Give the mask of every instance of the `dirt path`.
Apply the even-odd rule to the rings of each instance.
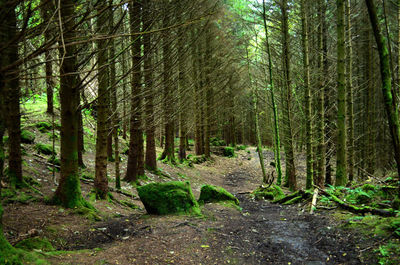
[[[360,261],[356,245],[359,239],[335,227],[328,216],[309,215],[296,206],[283,206],[272,204],[266,201],[255,201],[242,192],[257,186],[259,176],[254,176],[255,152],[251,152],[252,159],[248,160],[248,153],[242,156],[243,161],[223,175],[214,176],[215,181],[222,184],[227,190],[236,194],[241,203],[242,211],[216,204],[207,204],[203,209],[204,218],[181,216],[148,216],[143,212],[133,215],[98,223],[82,233],[76,233],[67,238],[67,249],[93,249],[88,251],[56,257],[52,260],[55,264],[367,264]],[[101,251],[93,250],[94,247],[101,248]]]

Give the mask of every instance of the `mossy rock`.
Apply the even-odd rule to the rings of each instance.
[[[241,150],[246,150],[247,148],[247,146],[245,145],[239,145],[235,147],[237,148],[236,149],[240,151]]]
[[[45,238],[36,237],[32,237],[21,241],[16,244],[15,247],[18,248],[28,251],[37,250],[47,251],[45,252],[53,251],[55,250],[51,243]]]
[[[356,198],[356,202],[360,204],[366,204],[372,201],[370,200],[372,199],[370,195],[365,192],[361,192],[357,194],[355,200]]]
[[[153,183],[143,186],[137,187],[138,194],[145,207],[146,211],[150,214],[162,215],[171,214],[200,214],[199,206],[193,195],[190,184],[189,182],[171,181],[172,182],[158,183]]]
[[[221,187],[210,185],[204,185],[203,187],[202,185],[200,196],[198,201],[203,204],[205,203],[214,202],[227,201],[231,201],[235,203],[237,205],[239,205],[239,200],[233,195]]]
[[[39,153],[47,155],[56,155],[56,154],[55,150],[54,152],[52,146],[47,144],[38,143],[37,145],[36,143],[36,149],[38,152]]]
[[[21,142],[25,144],[33,144],[35,139],[35,134],[27,130],[23,129],[21,132]]]
[[[256,200],[260,200],[264,199],[269,200],[278,200],[284,197],[285,195],[280,187],[276,185],[274,185],[267,188],[263,187],[260,187],[258,188],[254,191],[252,193]]]
[[[223,155],[226,157],[234,157],[235,155],[235,151],[234,147],[225,147],[223,151]]]
[[[42,132],[44,132],[52,129],[52,125],[51,123],[42,121],[43,122],[39,122],[35,124],[35,128],[36,127]]]

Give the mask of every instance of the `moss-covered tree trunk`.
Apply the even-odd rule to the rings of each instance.
[[[387,44],[387,40],[380,28],[379,22],[377,14],[375,5],[373,0],[365,0],[367,6],[371,24],[374,34],[378,49],[380,60],[380,69],[382,81],[382,90],[385,108],[387,114],[390,132],[391,134],[395,158],[396,163],[399,176],[400,176],[400,129],[398,113],[398,108],[395,100],[392,94],[392,89],[390,68],[388,47]],[[400,184],[399,186],[399,197],[400,195]]]
[[[97,43],[98,50],[97,54],[98,80],[97,118],[96,154],[95,165],[95,176],[94,185],[97,197],[104,200],[107,196],[108,190],[107,167],[107,146],[108,124],[108,98],[109,94],[108,89],[109,84],[108,63],[108,55],[107,42],[103,40],[99,40]],[[101,1],[97,7],[98,18],[97,19],[97,32],[102,35],[106,35],[108,31],[107,22],[107,18],[108,12],[103,11],[107,8],[107,2]]]
[[[143,36],[144,54],[144,65],[145,95],[146,99],[145,103],[146,123],[146,127],[145,131],[146,135],[146,143],[145,164],[148,169],[153,170],[157,170],[156,158],[155,135],[154,112],[154,105],[153,101],[154,99],[153,76],[153,54],[151,44],[151,34],[146,34]],[[152,26],[151,9],[151,0],[143,0],[143,25],[144,31],[150,31]]]
[[[354,151],[355,153],[354,146],[354,108],[353,99],[354,101],[353,94],[353,56],[352,39],[351,6],[350,0],[346,0],[347,25],[347,43],[348,43],[346,52],[347,56],[347,99],[346,97],[347,103],[348,129],[348,172],[349,182],[354,181]]]
[[[296,173],[295,169],[294,156],[293,135],[292,128],[292,90],[291,85],[290,66],[289,43],[289,35],[288,12],[288,5],[287,0],[283,0],[280,5],[281,13],[281,25],[282,47],[282,62],[284,77],[283,84],[284,82],[284,102],[283,115],[285,120],[284,141],[286,161],[285,186],[288,186],[292,191],[297,189]]]
[[[337,6],[337,104],[338,108],[337,115],[337,137],[336,154],[337,158],[336,173],[336,177],[335,186],[345,186],[347,183],[347,173],[346,166],[347,162],[346,157],[346,94],[345,66],[346,64],[345,57],[346,56],[345,49],[345,5],[344,0],[336,0]]]
[[[313,137],[311,99],[310,69],[309,60],[309,45],[308,22],[308,14],[307,10],[308,6],[306,5],[307,1],[303,0],[301,2],[302,35],[303,53],[304,88],[305,90],[305,102],[306,124],[306,181],[306,189],[311,189],[313,184],[313,160],[312,147]]]
[[[269,87],[273,114],[274,120],[274,150],[276,166],[275,167],[277,171],[277,185],[280,186],[282,181],[281,159],[280,152],[280,140],[279,123],[279,119],[277,107],[275,100],[274,85],[272,73],[272,60],[269,41],[269,35],[267,23],[266,12],[265,0],[263,0],[263,20],[264,28],[266,39],[266,47],[268,58]]]
[[[141,117],[141,81],[141,38],[133,35],[132,38],[132,67],[133,69],[131,77],[131,106],[130,129],[129,151],[127,169],[125,180],[134,183],[141,174],[140,172],[142,167],[143,159],[141,156],[143,156],[143,135]],[[129,3],[130,27],[131,33],[136,33],[141,31],[141,5],[140,1],[136,0]]]
[[[63,59],[60,68],[60,93],[61,115],[61,165],[59,186],[58,186],[53,198],[54,202],[62,205],[68,208],[80,207],[85,205],[81,192],[78,168],[78,152],[77,148],[78,132],[78,118],[77,111],[79,104],[79,97],[78,78],[77,74],[79,71],[77,63],[76,51],[76,47],[72,44],[77,36],[74,27],[74,23],[75,1],[71,0],[65,0],[60,2],[60,9],[61,19],[64,38],[58,42],[61,48],[59,50],[60,55]]]
[[[4,89],[5,89],[6,116],[7,126],[9,136],[8,147],[9,152],[8,165],[8,173],[12,184],[19,188],[23,183],[21,149],[21,133],[20,96],[19,73],[19,66],[13,66],[4,75],[5,85]],[[10,2],[9,0],[7,9],[4,13],[6,17],[4,21],[5,25],[5,30],[0,34],[5,34],[7,40],[14,40],[6,46],[2,53],[2,57],[4,56],[5,65],[11,64],[18,60],[17,22],[16,13],[17,2]]]

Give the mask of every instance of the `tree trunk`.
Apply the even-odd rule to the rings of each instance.
[[[58,44],[62,47],[58,50],[63,59],[60,68],[60,93],[61,115],[61,168],[59,185],[54,195],[53,201],[68,208],[80,207],[86,205],[82,197],[81,192],[78,170],[78,160],[77,156],[78,150],[78,146],[77,142],[78,136],[78,118],[77,111],[79,103],[78,74],[77,76],[78,69],[75,45],[72,44],[76,37],[74,26],[74,19],[75,2],[72,0],[65,0],[60,2],[60,7],[61,19],[64,37],[64,43],[61,39]]]
[[[151,44],[151,34],[146,34],[143,36],[144,46],[144,70],[145,68],[144,77],[145,81],[146,97],[145,107],[146,117],[146,146],[145,163],[146,167],[150,170],[157,170],[156,155],[155,133],[154,114],[154,105],[153,101],[154,99],[153,76],[153,54]],[[151,0],[144,0],[143,22],[143,26],[145,31],[150,31],[152,26],[151,13]]]
[[[352,182],[354,179],[354,122],[354,115],[353,92],[353,57],[352,40],[351,5],[350,0],[346,0],[347,18],[347,40],[348,44],[347,49],[347,59],[348,57],[347,64],[347,104],[348,126],[348,170],[349,182]]]
[[[337,6],[337,103],[338,107],[337,118],[337,160],[336,177],[335,186],[344,186],[347,184],[346,157],[346,100],[345,64],[345,55],[346,57],[345,48],[345,5],[344,0],[336,0]]]
[[[4,74],[5,84],[5,89],[6,113],[7,126],[9,137],[9,155],[8,172],[12,186],[21,187],[23,184],[21,151],[21,132],[20,97],[19,74],[18,65],[10,69]],[[10,6],[8,12],[4,12],[7,14],[5,30],[6,40],[15,40],[7,46],[4,52],[4,61],[6,65],[11,64],[18,60],[18,41],[16,40],[17,36],[17,21],[15,10],[16,6],[16,2],[8,3]]]
[[[163,100],[164,107],[165,143],[164,149],[161,158],[162,160],[166,159],[171,162],[175,162],[174,149],[174,127],[174,117],[173,113],[174,111],[173,107],[174,103],[173,92],[174,91],[172,79],[173,60],[172,53],[172,48],[170,34],[168,31],[164,31],[162,36],[163,66],[164,97]],[[170,15],[165,11],[163,18],[162,24],[164,28],[171,26]]]
[[[111,61],[110,64],[110,74],[111,96],[111,102],[112,124],[112,136],[114,140],[115,172],[115,187],[117,190],[121,189],[120,176],[120,166],[119,143],[119,139],[118,135],[120,119],[119,118],[119,113],[117,104],[118,102],[118,96],[116,82],[116,70],[115,65],[116,61],[115,56],[115,44],[114,39],[110,39],[109,46],[109,57]],[[113,33],[114,25],[114,13],[112,9],[113,4],[113,0],[109,0],[110,11],[109,18],[109,31],[111,35]]]
[[[141,40],[136,36],[132,36],[132,69],[131,104],[130,134],[128,163],[127,166],[127,172],[125,178],[126,181],[132,182],[136,182],[141,171],[143,160],[142,155],[143,157],[143,136],[141,120],[141,114],[140,110],[141,106]],[[129,3],[130,25],[130,29],[131,33],[135,33],[140,32],[141,24],[140,16],[141,12],[141,2],[137,0]]]
[[[379,24],[375,6],[372,0],[365,0],[367,5],[369,15],[372,27],[377,45],[380,59],[380,66],[382,82],[382,90],[384,101],[384,103],[388,119],[389,127],[392,139],[396,163],[399,176],[400,176],[400,129],[398,115],[398,108],[392,94],[391,73],[390,74],[389,54],[387,45],[387,41],[382,33]],[[400,184],[399,187],[399,191],[398,196],[400,196]]]
[[[269,77],[270,89],[271,103],[273,112],[274,120],[274,141],[275,139],[274,148],[274,152],[276,165],[275,167],[277,171],[277,185],[280,186],[282,181],[282,177],[280,149],[280,136],[279,129],[278,112],[277,107],[275,101],[274,86],[272,72],[272,61],[270,48],[269,41],[269,36],[267,24],[266,13],[265,0],[263,0],[263,21],[266,38],[266,47],[268,58],[268,67]]]
[[[98,88],[97,111],[97,125],[96,148],[95,171],[95,178],[94,185],[97,197],[104,200],[107,196],[108,190],[107,167],[107,149],[108,121],[107,123],[108,115],[108,98],[109,94],[108,89],[109,84],[108,65],[108,59],[107,42],[103,40],[99,40],[97,44],[98,49],[97,56],[98,78]],[[106,16],[108,12],[105,12],[104,9],[107,8],[106,2],[101,1],[97,8],[98,15],[97,24],[97,30],[98,34],[106,35],[108,30],[107,25],[107,18]]]
[[[317,147],[315,168],[316,178],[316,185],[322,188],[324,184],[325,170],[326,158],[325,135],[325,94],[326,78],[325,71],[328,71],[328,67],[325,48],[326,43],[324,40],[324,33],[326,30],[325,20],[326,10],[326,5],[325,0],[319,0],[318,11],[318,23],[319,23],[317,40],[318,44],[318,69],[320,73],[319,84],[319,88],[317,92],[318,99],[317,102],[317,108],[316,135]]]
[[[284,81],[285,93],[284,103],[285,105],[283,114],[285,119],[285,147],[286,163],[285,186],[289,187],[293,191],[297,189],[296,176],[294,160],[293,136],[292,131],[292,113],[291,111],[292,95],[290,73],[289,39],[288,10],[287,0],[283,0],[280,7],[281,9],[281,14],[282,18],[281,23],[282,45],[282,63],[284,71]]]
[[[313,137],[311,99],[310,71],[309,58],[308,19],[308,11],[307,13],[308,6],[306,6],[307,1],[303,0],[301,2],[302,33],[303,55],[304,86],[305,92],[305,96],[306,128],[306,174],[306,190],[311,189],[313,184],[313,156],[312,147]]]

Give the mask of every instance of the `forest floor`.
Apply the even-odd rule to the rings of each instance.
[[[113,192],[114,202],[97,201],[91,202],[99,210],[98,214],[101,220],[97,221],[78,214],[74,211],[46,204],[39,198],[26,204],[14,203],[6,205],[4,219],[5,233],[11,243],[15,243],[24,238],[35,235],[48,239],[58,251],[46,253],[46,258],[53,264],[369,264],[374,264],[377,260],[370,260],[364,251],[372,244],[371,240],[348,230],[340,228],[336,219],[326,212],[320,211],[313,215],[308,214],[310,204],[302,205],[283,206],[264,201],[253,201],[249,193],[259,186],[261,179],[257,155],[254,148],[249,147],[246,151],[239,151],[236,158],[229,158],[214,156],[212,160],[192,167],[174,167],[160,163],[158,164],[167,177],[161,178],[149,173],[150,181],[190,180],[195,197],[199,196],[200,187],[204,184],[212,184],[221,186],[237,196],[240,201],[241,210],[219,204],[206,204],[202,209],[203,217],[187,216],[156,216],[146,214],[143,206],[137,197],[129,197]],[[50,196],[56,187],[51,180],[51,174],[39,157],[27,154],[27,170],[36,168],[36,180],[42,183],[40,190],[45,195]],[[136,210],[114,203],[119,200],[128,200],[138,206]],[[82,192],[86,198],[92,188],[92,182],[82,182]],[[274,156],[271,151],[265,151],[265,162],[267,166]],[[88,152],[85,159],[88,167],[92,168],[93,159]],[[126,186],[124,188],[136,194],[135,190]]]
[[[35,187],[41,192],[25,189],[14,195],[7,196],[7,186],[2,192],[3,204],[5,211],[3,220],[5,237],[14,245],[27,238],[37,237],[47,239],[54,248],[40,252],[52,264],[318,264],[377,264],[378,260],[375,251],[383,238],[362,234],[347,228],[349,214],[336,208],[332,211],[318,209],[313,215],[309,214],[310,202],[287,206],[252,200],[250,193],[260,185],[262,178],[257,154],[254,147],[249,147],[245,150],[237,151],[235,158],[230,158],[213,155],[211,160],[191,167],[182,165],[174,166],[157,161],[161,174],[146,173],[148,180],[142,180],[141,184],[173,180],[190,181],[194,195],[198,198],[202,184],[211,184],[221,186],[239,198],[241,210],[221,204],[213,203],[202,206],[202,217],[178,215],[162,216],[148,215],[137,195],[136,189],[124,182],[121,189],[132,196],[112,191],[113,200],[105,201],[92,200],[90,196],[93,186],[94,166],[94,129],[89,127],[85,131],[85,142],[86,152],[83,158],[87,168],[82,170],[81,175],[88,176],[81,183],[82,194],[98,211],[94,214],[47,204],[45,198],[51,197],[57,187],[53,180],[51,169],[47,161],[50,156],[38,155],[34,145],[23,144],[23,166],[24,174],[40,184]],[[35,143],[51,143],[51,131],[41,131],[36,126],[39,121],[50,119],[41,115],[42,109],[39,105],[36,109],[30,109],[30,120],[23,120],[24,129],[31,131],[36,135]],[[296,158],[299,187],[304,187],[305,165],[305,156],[299,153]],[[265,150],[264,156],[268,174],[272,173],[273,168],[269,165],[273,158],[273,151]],[[110,187],[115,185],[114,163],[110,162],[108,168]],[[125,172],[127,156],[122,155],[121,172]],[[94,121],[85,120],[85,124],[90,124]],[[121,147],[127,145],[122,139]],[[55,148],[59,153],[59,145]]]

